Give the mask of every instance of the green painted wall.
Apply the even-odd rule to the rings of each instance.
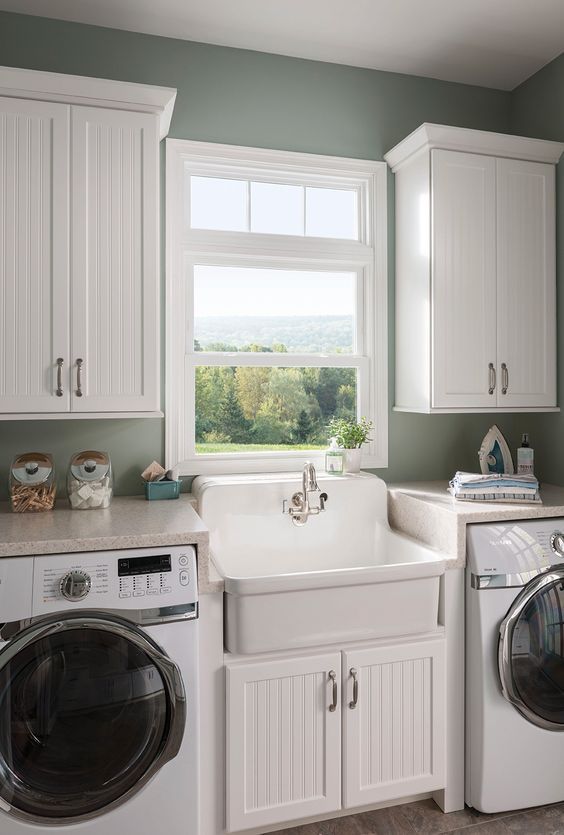
[[[511,129],[513,133],[564,142],[564,53],[513,91],[511,99]],[[542,478],[549,483],[564,484],[564,412],[552,414],[539,415],[537,425],[538,437],[534,444],[543,460]],[[557,321],[561,324],[564,320],[564,160],[557,165],[556,176],[557,217],[556,222],[557,256]],[[564,335],[562,325],[557,329],[558,349],[558,380],[559,402],[561,406],[564,392]]]
[[[181,41],[0,12],[0,64],[177,87],[178,95],[170,135],[175,137],[381,160],[384,152],[424,121],[505,132],[511,130],[511,93],[439,81]],[[140,492],[137,474],[151,458],[163,458],[163,421],[139,420],[0,422],[0,478],[3,482],[12,454],[36,447],[53,452],[62,475],[70,454],[82,447],[107,448],[114,460],[118,493]],[[388,480],[447,478],[456,468],[476,469],[479,442],[494,420],[492,416],[425,416],[390,413],[389,468],[379,474]],[[390,175],[389,216],[390,336],[390,403],[393,403],[393,268],[394,264],[393,179]],[[514,447],[523,431],[529,431],[535,441],[538,416],[501,416],[496,420]]]

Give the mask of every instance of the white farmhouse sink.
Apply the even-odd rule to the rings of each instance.
[[[198,500],[200,514],[209,529],[212,559],[225,582],[226,648],[233,653],[252,653],[421,633],[437,628],[440,575],[444,573],[443,555],[391,530],[387,521],[387,490],[384,481],[369,474],[342,476],[317,475],[320,489],[328,494],[325,512],[309,518],[306,524],[298,528],[283,510],[283,501],[301,489],[301,473],[282,475],[196,477],[192,489]],[[317,494],[310,494],[311,505],[318,504]]]

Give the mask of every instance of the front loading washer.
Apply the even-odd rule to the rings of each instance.
[[[198,590],[194,547],[176,547],[4,558],[0,562],[0,835],[155,835],[198,835]]]
[[[466,576],[466,803],[483,812],[492,813],[564,801],[564,519],[559,518],[470,525],[468,529],[468,560]]]

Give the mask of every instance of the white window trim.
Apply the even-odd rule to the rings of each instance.
[[[177,465],[181,475],[287,471],[300,469],[306,457],[320,467],[324,461],[324,451],[234,453],[224,456],[189,455],[186,442],[186,425],[193,425],[193,380],[189,379],[194,365],[186,362],[186,262],[229,258],[243,261],[251,245],[254,259],[261,259],[272,268],[291,265],[308,269],[338,268],[362,273],[364,290],[363,357],[342,355],[291,355],[291,363],[286,355],[254,354],[252,364],[316,366],[361,366],[370,382],[369,392],[361,391],[361,413],[374,421],[373,441],[363,448],[362,468],[386,468],[388,461],[387,227],[387,163],[172,139],[166,139],[166,291],[165,452],[167,468]],[[359,217],[360,241],[345,241],[243,232],[208,232],[204,230],[186,230],[184,223],[184,167],[187,161],[195,174],[234,175],[234,170],[239,169],[241,177],[269,178],[273,172],[278,179],[326,185],[330,182],[359,188],[365,199]],[[204,354],[208,364],[224,365],[238,364],[247,357],[239,354]],[[280,259],[281,240],[284,246],[284,259]]]

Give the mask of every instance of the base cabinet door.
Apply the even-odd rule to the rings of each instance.
[[[339,810],[341,806],[341,655],[337,652],[302,657],[228,664],[226,669],[227,709],[227,831],[232,832],[280,823]]]
[[[445,786],[445,673],[444,640],[436,640],[402,645],[361,649],[343,653],[343,729],[344,759],[343,808],[352,808],[434,790]],[[354,685],[355,677],[357,682],[356,695]]]

